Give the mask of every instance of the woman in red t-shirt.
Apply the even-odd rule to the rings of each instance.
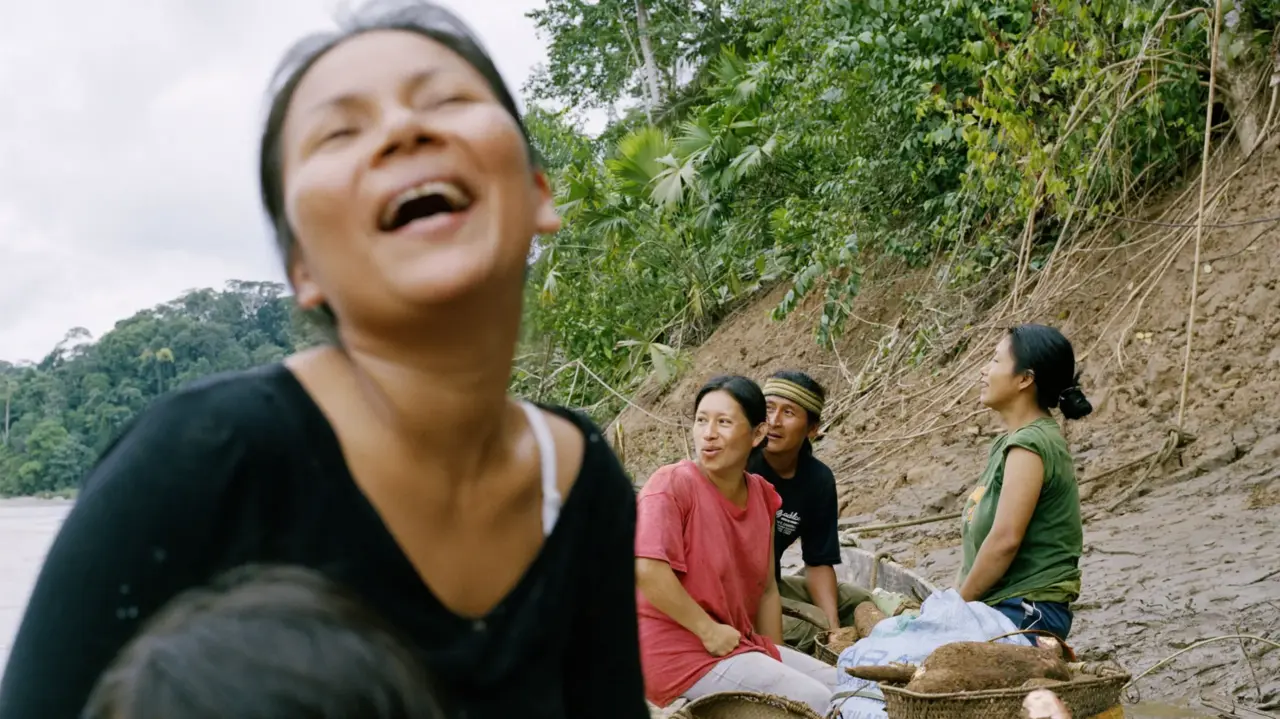
[[[834,668],[782,645],[781,603],[773,567],[773,522],[782,500],[765,479],[745,471],[749,456],[767,437],[765,399],[757,384],[739,375],[712,378],[696,395],[694,428],[695,458],[660,468],[649,480],[638,497],[636,550],[641,658],[648,699],[663,708],[680,696],[691,699],[717,692],[741,690],[779,695],[807,704],[820,714],[826,714],[837,676]]]

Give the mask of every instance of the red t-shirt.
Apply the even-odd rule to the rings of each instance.
[[[743,635],[739,646],[724,658],[710,655],[696,636],[646,600],[642,592],[637,592],[641,657],[647,698],[662,708],[684,693],[718,663],[731,656],[756,651],[780,660],[779,652],[772,640],[755,632],[754,625],[759,603],[771,577],[770,543],[773,520],[782,500],[765,479],[747,472],[748,499],[741,510],[724,497],[692,460],[661,467],[647,482],[638,496],[636,557],[669,562],[684,589],[715,621],[734,627]]]

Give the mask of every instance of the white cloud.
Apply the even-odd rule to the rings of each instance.
[[[71,0],[61,3],[7,3],[0,29],[0,97],[6,98],[0,118],[0,360],[40,359],[73,327],[84,327],[98,337],[117,321],[195,287],[220,287],[228,279],[277,280],[283,279],[257,200],[256,147],[268,76],[289,44],[307,32],[328,27],[340,4],[332,0],[243,0],[107,3]],[[514,92],[546,52],[526,14],[543,0],[445,0],[476,30]]]

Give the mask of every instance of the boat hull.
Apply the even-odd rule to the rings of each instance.
[[[836,568],[837,580],[870,590],[879,588],[885,591],[901,594],[921,602],[936,591],[936,587],[929,581],[914,571],[894,561],[885,553],[876,553],[856,547],[842,547],[842,564]]]

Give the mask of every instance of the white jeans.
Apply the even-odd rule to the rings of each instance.
[[[690,700],[718,692],[747,691],[781,696],[810,706],[817,714],[825,716],[828,711],[832,695],[838,679],[836,668],[784,646],[778,646],[783,661],[778,662],[767,654],[757,651],[737,655],[721,661],[683,695]]]

